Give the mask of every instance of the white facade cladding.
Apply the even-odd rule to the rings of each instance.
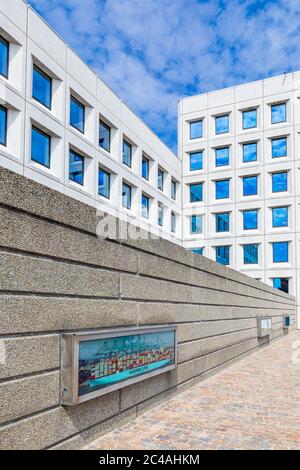
[[[0,0],[0,46],[3,68],[6,56],[3,50],[7,45],[8,67],[0,75],[0,102],[6,114],[7,138],[0,143],[0,165],[90,205],[95,206],[119,217],[125,217],[131,222],[179,243],[181,239],[181,192],[180,187],[181,165],[179,160],[159,139],[59,37],[23,0]],[[158,170],[163,172],[161,189],[158,189]],[[47,152],[46,161],[36,154],[35,145],[40,153]],[[75,105],[74,116],[70,113],[71,101]],[[101,171],[101,190],[99,195],[99,167]],[[100,146],[100,120],[102,133],[102,141]],[[141,165],[144,157],[144,171]],[[81,118],[82,129],[78,124]],[[2,129],[6,126],[2,120]]]
[[[185,248],[203,250],[205,256],[223,263],[254,278],[283,289],[294,295],[300,294],[300,148],[300,73],[299,72],[182,99],[179,103],[179,145],[183,166],[183,239]]]

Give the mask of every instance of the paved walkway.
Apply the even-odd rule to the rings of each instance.
[[[300,364],[292,363],[292,356],[295,351],[295,341],[298,341],[298,360],[300,356],[300,331],[296,331],[265,348],[245,358],[219,373],[146,413],[134,421],[98,439],[86,447],[86,449],[231,449],[300,449]]]

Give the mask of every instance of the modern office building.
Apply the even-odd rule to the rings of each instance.
[[[179,146],[183,167],[183,243],[186,248],[192,249],[261,281],[295,295],[300,294],[300,82],[300,73],[297,72],[221,90],[181,99],[179,103]]]

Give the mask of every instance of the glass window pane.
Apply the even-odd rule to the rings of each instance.
[[[77,99],[72,96],[71,95],[70,106],[70,125],[78,130],[83,133],[84,133],[85,109],[84,105],[80,103]]]
[[[282,103],[280,104],[275,104],[271,106],[271,118],[272,124],[274,124],[284,122],[286,121],[286,103]]]
[[[101,168],[99,168],[98,179],[98,194],[109,199],[110,197],[110,173]]]
[[[272,174],[272,190],[274,193],[277,192],[283,192],[287,191],[288,187],[287,180],[287,172],[278,172],[280,173],[276,173]]]
[[[202,120],[200,120],[198,121],[190,122],[190,139],[202,138],[203,134],[203,129]]]
[[[216,232],[228,232],[230,228],[229,226],[230,216],[230,215],[227,211],[226,213],[222,213],[216,214]]]
[[[217,116],[215,119],[215,130],[216,134],[228,133],[229,131],[229,115],[225,115],[221,116]]]
[[[216,199],[222,199],[229,198],[229,180],[219,180],[221,181],[216,181]]]
[[[275,263],[288,262],[289,258],[289,253],[288,242],[274,242],[273,245],[273,262]]]
[[[32,127],[32,131],[31,154],[31,160],[36,162],[50,169],[50,144],[51,140],[49,136],[36,128]]]
[[[272,158],[276,158],[285,157],[287,156],[287,139],[285,136],[284,138],[280,138],[272,139]]]
[[[289,293],[289,278],[273,278],[273,287],[282,291],[286,293]]]
[[[149,217],[149,197],[145,196],[147,195],[142,194],[142,215],[143,217],[148,219]]]
[[[190,184],[190,202],[198,202],[202,201],[203,195],[203,184],[201,183],[197,183],[193,184]]]
[[[273,227],[287,227],[288,225],[288,207],[276,207],[278,208],[273,208],[272,211]]]
[[[230,246],[220,246],[216,247],[216,261],[221,264],[225,265],[229,265],[230,263]]]
[[[190,224],[191,222],[190,228],[191,234],[198,234],[202,233],[202,216],[200,215],[192,215],[190,219]]]
[[[149,180],[149,160],[145,157],[143,155],[142,164],[142,177],[147,180]]]
[[[33,67],[33,82],[32,87],[33,85],[32,94],[33,98],[45,106],[50,109],[51,107],[52,82],[51,78],[35,65]]]
[[[176,200],[177,192],[177,185],[176,181],[172,179],[171,182],[171,198],[174,200]]]
[[[84,157],[81,155],[72,150],[70,150],[69,161],[69,179],[74,182],[82,186],[84,185]]]
[[[127,141],[123,140],[123,163],[127,166],[131,168],[132,164],[132,146]]]
[[[215,149],[215,161],[216,167],[226,166],[229,165],[229,147],[223,147],[225,148],[221,148]]]
[[[173,212],[171,212],[171,229],[172,233],[175,233],[176,231],[176,214]]]
[[[247,210],[243,212],[243,224],[244,230],[250,230],[257,229],[258,227],[258,210],[254,209],[256,210]]]
[[[110,152],[111,136],[111,128],[104,122],[100,120],[99,127],[99,146],[108,152]]]
[[[158,225],[163,226],[163,216],[164,214],[163,207],[160,203],[158,206]]]
[[[131,209],[131,187],[125,183],[123,183],[122,190],[122,205],[129,210]]]
[[[6,78],[8,78],[8,71],[9,53],[9,44],[5,39],[0,36],[0,74]]]
[[[244,264],[258,264],[258,244],[246,244],[248,245],[244,245],[243,250],[244,248]]]
[[[205,248],[198,248],[196,249],[192,249],[192,252],[198,255],[203,255],[204,249]]]
[[[244,177],[243,180],[243,194],[244,196],[248,196],[257,195],[257,176],[252,176],[248,177]]]
[[[6,146],[7,144],[7,109],[0,105],[0,144]]]
[[[257,161],[257,143],[255,142],[253,143],[249,143],[243,144],[243,162],[246,163],[250,162]]]
[[[251,110],[248,110],[243,112],[243,129],[248,129],[257,127],[257,110],[255,109]]]
[[[190,153],[190,171],[193,171],[202,170],[203,166],[203,152],[201,151],[197,151],[199,152],[194,152]]]

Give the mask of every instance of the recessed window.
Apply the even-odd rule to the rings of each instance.
[[[0,37],[0,75],[5,76],[3,77],[8,78],[9,58],[9,44],[1,35]]]
[[[243,196],[250,196],[257,195],[258,176],[248,176],[243,178]]]
[[[31,154],[31,160],[45,167],[50,168],[50,163],[51,141],[51,137],[42,131],[32,126]]]
[[[176,215],[172,210],[171,215],[171,231],[172,233],[176,233],[176,221],[177,223],[176,216]]]
[[[149,219],[149,197],[144,194],[142,194],[142,216],[145,218]]]
[[[70,102],[70,125],[75,128],[82,133],[84,133],[85,121],[85,106],[81,103],[75,98],[71,95]]]
[[[32,97],[40,103],[49,109],[51,109],[52,89],[52,79],[38,67],[35,65],[33,65],[33,72],[32,93]]]
[[[158,219],[157,221],[159,226],[163,226],[164,220],[164,210],[162,205],[160,203],[158,206]]]
[[[69,179],[74,182],[82,186],[84,185],[84,157],[73,150],[70,150],[69,159]]]
[[[123,163],[130,168],[132,167],[132,145],[125,140],[123,140],[123,144],[122,159]]]
[[[201,202],[203,199],[203,183],[196,183],[188,185],[190,186],[190,201],[191,203],[196,202]]]
[[[230,246],[219,246],[217,247],[216,248],[216,260],[219,264],[228,265],[230,264]]]
[[[228,133],[229,131],[229,116],[227,113],[226,115],[218,116],[215,117],[215,132],[218,136],[218,134]]]
[[[243,246],[244,256],[244,264],[258,264],[258,244],[247,244]]]
[[[129,210],[131,209],[131,196],[132,190],[131,186],[123,182],[122,189],[122,203],[123,207]]]
[[[289,243],[287,242],[275,242],[271,245],[273,245],[273,263],[279,263],[288,262],[289,260]]]
[[[276,138],[272,139],[272,158],[276,158],[285,157],[287,156],[287,138],[285,137],[281,138]]]
[[[229,198],[229,179],[225,179],[227,180],[220,180],[215,182],[216,194],[216,199],[225,199]]]
[[[289,292],[289,278],[273,278],[273,287],[284,292],[288,294]]]
[[[202,232],[202,215],[192,215],[190,219],[190,230],[191,234],[201,234]]]
[[[190,137],[191,141],[193,139],[202,138],[203,136],[203,124],[202,120],[198,120],[196,121],[190,122]]]
[[[277,208],[272,208],[272,224],[274,228],[283,227],[288,227],[288,207],[275,207]]]
[[[7,144],[7,109],[4,107],[0,105],[0,144],[4,146],[8,145]]]
[[[215,163],[216,167],[228,166],[229,164],[229,147],[222,147],[224,148],[219,148],[215,149]]]
[[[286,122],[286,103],[281,103],[279,104],[275,104],[271,106],[271,120],[272,124]]]
[[[100,120],[99,125],[99,146],[108,152],[110,152],[111,142],[111,129],[109,125],[104,122],[105,121]]]
[[[202,151],[198,151],[196,152],[192,152],[189,154],[190,160],[190,171],[195,171],[204,169],[203,168],[203,153]]]
[[[276,173],[273,173],[272,176],[272,191],[273,193],[282,192],[286,192],[288,189],[288,185],[287,172],[280,172]]]
[[[149,180],[149,164],[150,166],[149,159],[147,157],[143,156],[142,159],[142,176],[145,180]]]
[[[258,210],[256,209],[252,209],[254,210],[247,210],[243,211],[243,229],[246,230],[253,230],[258,229]]]
[[[230,213],[228,212],[223,212],[225,213],[220,213],[216,214],[216,232],[228,232],[230,229]]]
[[[100,167],[99,166],[98,179],[98,194],[108,199],[110,198],[110,173]]]
[[[171,198],[174,200],[176,200],[177,194],[177,183],[173,178],[171,181]]]
[[[243,129],[249,129],[257,127],[257,110],[255,109],[251,109],[253,110],[249,110],[243,111]]]
[[[162,192],[164,189],[164,171],[160,168],[158,168],[157,179],[157,184],[158,190],[159,188]]]
[[[192,249],[191,251],[196,254],[199,255],[203,256],[204,250],[204,248],[195,248],[197,249]]]
[[[257,161],[257,143],[255,142],[251,142],[253,143],[247,143],[243,144],[243,162],[246,163]]]

